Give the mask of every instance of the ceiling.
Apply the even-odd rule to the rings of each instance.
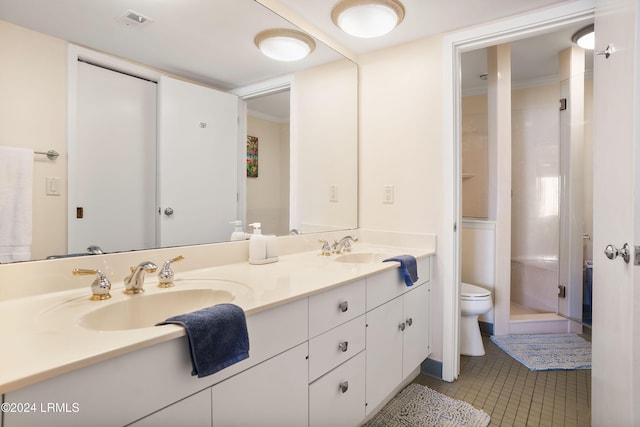
[[[0,0],[0,19],[160,69],[179,76],[229,90],[325,63],[341,58],[337,52],[318,41],[316,51],[307,58],[297,63],[283,63],[266,58],[253,45],[253,36],[263,29],[278,27],[296,27],[253,0]],[[406,13],[404,21],[391,33],[376,39],[359,39],[345,34],[334,25],[330,17],[331,9],[337,0],[270,0],[262,2],[278,5],[303,18],[339,45],[358,55],[422,38],[562,3],[555,0],[402,0]],[[570,35],[579,28],[571,28],[543,38],[514,43],[512,49],[514,59],[514,80],[550,75],[557,66],[557,52],[570,45]],[[484,71],[483,52],[465,54],[464,78],[467,86],[476,84],[477,76]],[[150,22],[141,26],[123,24],[117,20],[129,9],[150,18]]]
[[[400,0],[405,9],[405,19],[394,31],[380,38],[368,39],[361,39],[350,36],[344,33],[334,25],[331,19],[331,10],[338,0],[277,0],[313,24],[324,33],[355,53],[360,54],[438,34],[476,25],[522,13],[567,2],[563,0],[407,0]]]

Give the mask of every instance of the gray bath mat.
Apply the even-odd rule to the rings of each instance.
[[[533,371],[550,370],[591,369],[591,343],[575,334],[533,334],[531,335],[517,335],[491,336],[491,340],[500,348],[512,357]]]
[[[490,416],[484,412],[475,408],[468,403],[451,398],[419,384],[411,384],[395,397],[377,414],[362,427],[486,427],[490,421]]]

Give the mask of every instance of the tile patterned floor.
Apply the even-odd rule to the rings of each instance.
[[[486,355],[481,357],[461,356],[461,372],[458,380],[452,383],[445,382],[426,375],[420,375],[415,381],[451,397],[465,401],[477,408],[483,410],[491,416],[490,427],[499,426],[590,426],[591,400],[591,370],[555,371],[531,371],[501,350],[486,337],[483,337]]]

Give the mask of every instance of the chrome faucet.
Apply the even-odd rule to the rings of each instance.
[[[185,258],[181,255],[169,260],[164,263],[162,268],[158,274],[159,283],[158,287],[164,288],[168,288],[174,286],[174,273],[171,268],[171,264],[175,262],[179,262]]]
[[[100,270],[74,269],[72,272],[73,275],[78,276],[92,275],[96,275],[96,279],[94,281],[91,286],[92,291],[92,295],[90,299],[95,301],[104,300],[111,298],[110,292],[111,286],[110,282],[104,273]]]
[[[138,294],[144,292],[143,286],[144,282],[145,272],[149,272],[151,273],[157,271],[157,266],[153,263],[149,261],[141,262],[137,267],[131,267],[131,274],[124,279],[125,289],[125,294]]]
[[[349,235],[342,238],[338,241],[334,242],[333,246],[333,252],[337,254],[344,252],[351,252],[351,242],[356,242],[359,240],[355,236]]]
[[[104,253],[100,247],[96,245],[92,245],[87,248],[87,252],[90,254],[95,255],[104,254]]]

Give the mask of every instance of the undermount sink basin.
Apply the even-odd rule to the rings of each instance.
[[[111,303],[85,314],[80,321],[80,326],[89,329],[105,331],[124,330],[151,327],[175,315],[187,313],[217,304],[230,302],[235,299],[234,295],[227,290],[209,289],[187,289],[185,290],[169,290],[162,293],[133,295],[129,299]]]
[[[350,253],[341,255],[335,258],[335,261],[345,263],[363,263],[368,264],[379,263],[388,258],[392,256],[386,253],[370,252],[358,252],[356,253]]]

